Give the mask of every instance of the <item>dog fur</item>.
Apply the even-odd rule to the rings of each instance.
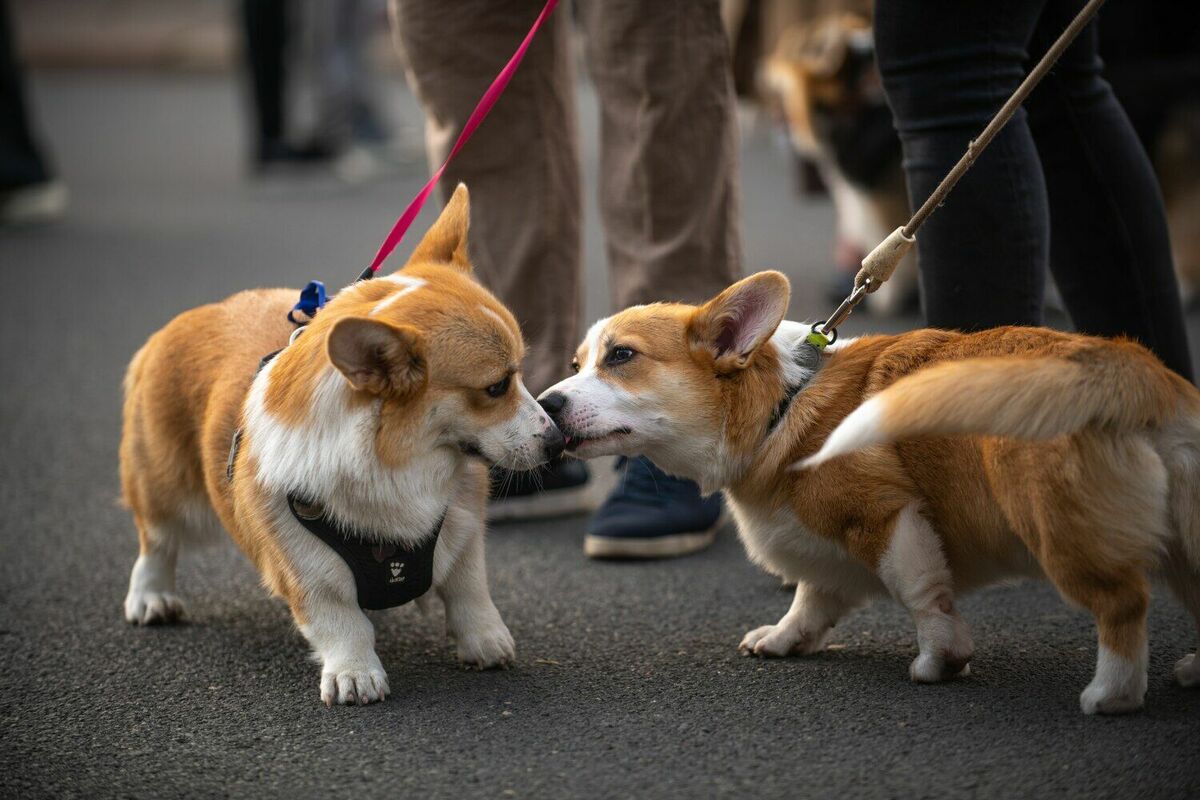
[[[973,334],[933,330],[862,338],[828,347],[814,376],[799,368],[788,354],[803,342],[808,326],[783,321],[790,287],[781,273],[763,272],[735,284],[703,306],[659,304],[630,308],[593,326],[577,353],[577,374],[553,386],[555,419],[576,456],[645,455],[668,472],[697,480],[705,491],[725,490],[750,558],[797,587],[793,605],[778,623],[749,631],[740,647],[762,657],[814,652],[843,614],[874,596],[891,595],[911,613],[920,651],[910,670],[913,681],[936,682],[965,672],[974,650],[970,632],[954,603],[963,592],[1012,576],[1041,576],[1051,581],[1066,599],[1095,615],[1100,643],[1095,677],[1080,697],[1084,712],[1121,712],[1141,708],[1146,687],[1149,578],[1162,573],[1200,625],[1200,393],[1136,344],[1032,328],[1004,328]],[[1175,668],[1182,685],[1200,685],[1200,660],[1189,654]],[[788,388],[805,384],[776,426],[768,423]]]
[[[325,704],[381,701],[389,691],[388,678],[374,650],[374,626],[358,606],[354,576],[335,551],[295,522],[286,505],[288,491],[317,500],[339,524],[378,535],[381,541],[412,545],[429,535],[444,510],[446,515],[434,553],[434,586],[444,603],[448,630],[464,663],[482,668],[503,665],[514,659],[514,642],[488,594],[483,541],[487,483],[486,466],[470,453],[515,470],[535,467],[561,448],[561,437],[520,381],[523,341],[514,317],[471,277],[467,254],[468,194],[462,185],[404,268],[393,275],[356,283],[341,291],[289,345],[293,327],[285,318],[298,292],[284,289],[248,291],[181,314],[151,338],[132,360],[125,382],[124,430],[119,454],[123,493],[138,530],[140,546],[124,608],[130,623],[172,622],[184,609],[174,585],[179,552],[224,527],[257,568],[267,589],[284,599],[322,666],[320,692]],[[225,473],[232,437],[242,429],[232,480]],[[260,358],[282,347],[282,352],[258,371]]]

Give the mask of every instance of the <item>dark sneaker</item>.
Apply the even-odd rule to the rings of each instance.
[[[493,522],[554,517],[594,510],[597,500],[589,497],[589,472],[584,462],[571,458],[557,458],[548,465],[529,471],[519,472],[496,468],[491,471],[491,500],[488,511],[488,519]]]
[[[595,514],[588,527],[584,545],[585,555],[594,558],[656,558],[681,556],[706,548],[713,542],[723,514],[723,501],[719,493],[706,498],[701,496],[698,485],[691,481],[669,476],[643,457],[617,459],[616,469],[622,473],[617,486]]]

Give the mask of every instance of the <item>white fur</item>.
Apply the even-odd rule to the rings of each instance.
[[[286,493],[295,492],[323,503],[329,515],[356,528],[371,531],[384,540],[411,544],[428,535],[444,510],[446,515],[434,553],[434,585],[445,602],[448,633],[456,640],[462,662],[481,668],[507,664],[516,657],[512,638],[488,594],[483,549],[483,511],[470,497],[485,467],[461,455],[456,445],[471,417],[448,402],[426,417],[411,446],[419,455],[395,470],[379,464],[375,441],[379,428],[380,402],[354,408],[348,401],[352,388],[332,366],[319,378],[304,425],[286,425],[266,411],[264,400],[274,366],[283,354],[259,372],[246,399],[244,417],[248,451],[258,467],[253,477],[269,492],[271,518],[299,585],[303,587],[306,622],[301,629],[322,664],[321,695],[325,703],[369,703],[383,699],[390,690],[387,677],[374,650],[374,628],[358,606],[354,576],[339,555],[297,523],[286,507]],[[465,431],[476,437],[481,450],[495,460],[532,467],[542,460],[543,438],[553,425],[519,380],[514,388],[522,400],[517,414],[490,429]]]
[[[747,633],[738,647],[742,652],[766,657],[781,657],[794,654],[810,654],[823,648],[833,625],[853,606],[839,595],[826,592],[810,584],[798,581],[791,608],[777,624],[759,627]]]
[[[606,317],[595,322],[588,330],[581,348],[584,352],[585,357],[579,364],[580,368],[578,374],[595,374],[598,362],[602,355],[600,351],[600,338],[612,317]]]
[[[183,526],[175,524],[166,526],[150,526],[146,533],[148,547],[139,556],[131,572],[129,587],[124,603],[125,618],[128,622],[136,624],[150,624],[169,621],[178,617],[183,613],[183,602],[176,594],[176,567],[182,530],[173,530]]]
[[[314,656],[322,662],[321,695],[325,704],[366,703],[382,699],[390,690],[387,676],[374,650],[374,629],[358,604],[353,572],[335,552],[296,522],[280,498],[275,499],[271,512],[277,533],[299,584],[304,587],[306,623],[300,629],[313,648]],[[484,525],[482,510],[470,498],[483,466],[462,458],[460,467],[447,483],[451,496],[434,554],[433,587],[443,599],[446,609],[448,634],[457,642],[460,660],[470,666],[485,668],[509,663],[516,657],[512,638],[490,598],[487,585],[483,543]]]
[[[176,572],[179,553],[188,546],[202,546],[221,541],[223,532],[220,522],[208,501],[202,496],[196,496],[180,505],[173,520],[149,526],[145,532],[146,546],[136,561],[131,573],[129,587],[124,603],[126,621],[137,624],[150,624],[170,621],[184,615],[184,603],[176,593]]]
[[[808,469],[819,465],[835,457],[889,441],[882,427],[882,416],[883,408],[877,398],[871,398],[863,403],[846,417],[830,435],[817,453],[794,465],[792,469]]]
[[[778,326],[769,341],[775,348],[780,357],[785,385],[792,387],[806,384],[812,377],[815,371],[805,368],[787,355],[801,345],[809,332],[811,326],[807,324],[784,320]]]
[[[826,539],[806,529],[791,510],[786,508],[774,510],[743,505],[727,495],[740,537],[752,561],[789,582],[795,582],[797,587],[790,609],[776,624],[759,627],[747,633],[738,649],[761,656],[774,657],[815,652],[823,647],[829,630],[844,614],[870,597],[885,592],[882,584],[864,565],[852,559],[839,543]]]
[[[853,605],[870,596],[883,594],[886,590],[878,578],[864,565],[852,558],[841,544],[809,531],[789,508],[774,509],[748,506],[727,495],[739,534],[752,561],[788,582],[804,582],[831,594],[838,595]]]
[[[910,676],[917,682],[937,682],[958,673],[974,652],[968,626],[953,607],[953,578],[943,555],[941,541],[929,523],[920,513],[916,504],[904,508],[897,517],[888,546],[880,561],[878,573],[892,594],[911,614],[916,624],[919,654],[910,667]]]
[[[459,454],[448,448],[431,448],[416,460],[397,469],[388,469],[378,461],[375,440],[379,425],[380,401],[354,409],[348,401],[352,389],[344,377],[332,366],[327,367],[313,391],[311,408],[303,425],[286,425],[265,410],[265,397],[274,366],[284,357],[283,353],[259,371],[245,402],[245,437],[257,467],[257,480],[269,491],[284,494],[290,491],[323,503],[332,517],[355,527],[387,534],[386,539],[411,543],[424,536],[444,510],[449,495],[446,488]]]
[[[1109,713],[1121,713],[1136,710],[1143,706],[1147,685],[1147,650],[1144,642],[1134,661],[1124,658],[1102,645],[1098,649],[1096,673],[1093,679],[1080,696],[1080,704],[1084,714]]]
[[[390,294],[375,305],[369,315],[373,316],[383,311],[405,296],[428,284],[424,279],[398,274],[394,274],[377,279],[393,282],[400,285],[400,289]]]

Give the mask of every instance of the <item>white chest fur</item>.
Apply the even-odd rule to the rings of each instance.
[[[461,456],[445,448],[434,449],[396,470],[380,464],[375,441],[379,426],[379,405],[353,407],[347,402],[349,389],[343,377],[332,368],[318,382],[307,421],[301,425],[286,425],[266,410],[264,400],[274,360],[258,373],[245,404],[245,424],[249,447],[257,465],[256,479],[268,490],[279,495],[292,492],[321,503],[332,516],[356,528],[373,531],[396,541],[414,541],[427,535],[448,504]]]

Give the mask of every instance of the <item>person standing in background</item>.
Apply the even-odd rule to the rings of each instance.
[[[305,29],[315,93],[316,111],[312,140],[324,143],[334,154],[343,152],[356,142],[380,143],[388,139],[388,133],[375,107],[375,77],[368,63],[368,44],[384,14],[384,0],[306,0],[304,9]]]
[[[24,76],[16,51],[14,30],[7,0],[0,0],[0,225],[26,225],[52,221],[61,217],[67,208],[68,190],[55,176],[33,135],[25,93]]]
[[[584,34],[586,62],[599,99],[601,123],[599,200],[616,307],[665,300],[696,302],[711,297],[737,279],[741,271],[737,176],[737,123],[727,41],[717,0],[580,0],[573,6]],[[524,380],[535,395],[558,380],[570,365],[580,332],[581,248],[580,176],[569,5],[564,2],[535,39],[502,100],[446,172],[441,199],[461,180],[472,192],[471,256],[480,279],[514,311],[529,345]],[[430,0],[393,0],[393,15],[410,82],[427,116],[427,142],[431,164],[440,165],[484,90],[506,62],[541,9],[543,0],[466,0],[449,4]],[[665,475],[644,458],[618,461],[625,477],[589,522],[585,551],[600,557],[673,556],[700,549],[711,542],[722,511],[720,496],[702,498],[695,484]],[[570,512],[589,476],[583,463],[565,458],[533,478],[505,474],[498,483],[510,487],[493,505],[498,516]]]
[[[327,162],[334,154],[325,144],[314,140],[300,144],[294,143],[288,134],[289,63],[291,46],[294,36],[294,3],[290,0],[241,0],[241,20],[244,39],[244,60],[249,84],[252,116],[252,144],[250,156],[253,171],[262,172],[279,165]]]
[[[1046,270],[1051,268],[1073,323],[1084,334],[1132,336],[1154,351],[1170,369],[1191,380],[1192,370],[1161,195],[1151,164],[1126,114],[1103,77],[1097,49],[1097,25],[1093,21],[1081,34],[919,233],[917,248],[924,309],[930,326],[971,331],[1001,325],[1041,325]],[[878,0],[875,13],[876,53],[887,97],[902,143],[910,204],[920,206],[1028,72],[1084,5],[1084,0],[1017,0],[1004,4],[946,0]]]

